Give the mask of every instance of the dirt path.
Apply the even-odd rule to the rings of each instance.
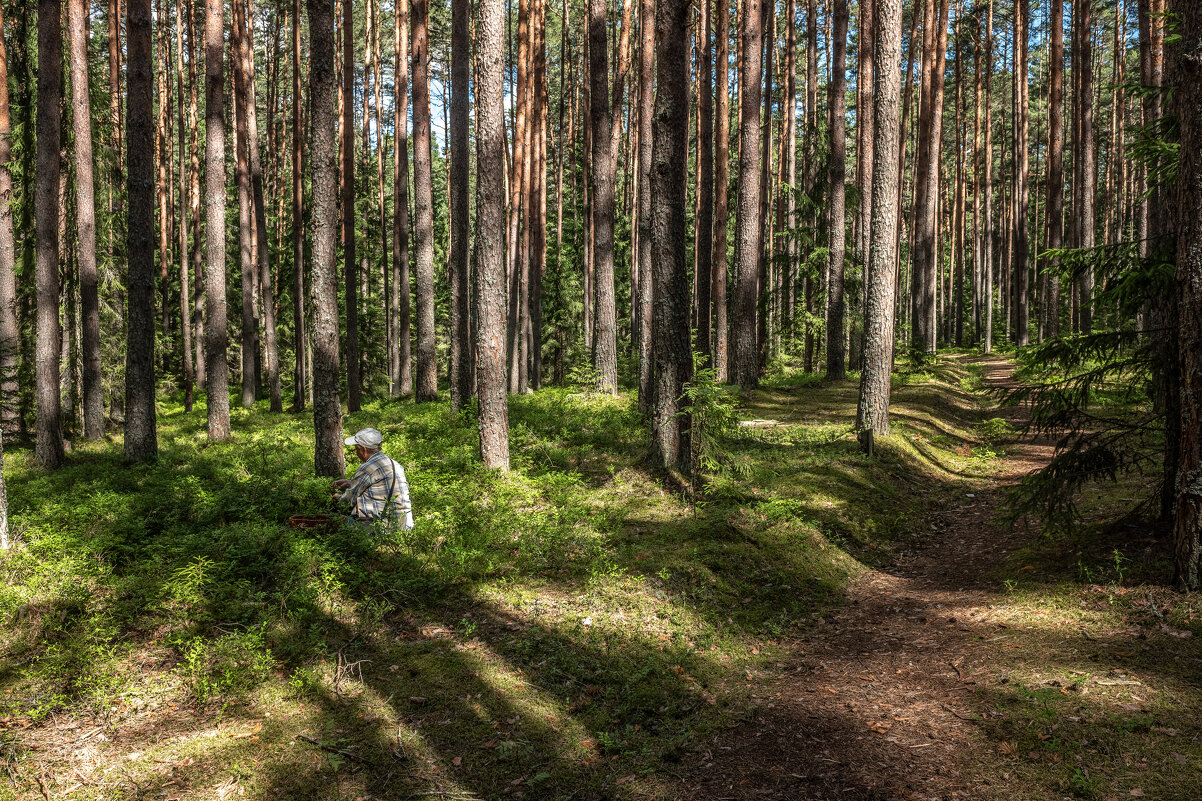
[[[990,618],[999,589],[982,581],[1022,536],[989,524],[1004,499],[1002,490],[1051,458],[1050,445],[1018,442],[1010,447],[991,487],[962,498],[959,506],[932,516],[933,538],[921,549],[905,555],[885,572],[871,570],[849,588],[847,605],[799,647],[786,675],[765,691],[748,720],[705,748],[703,759],[682,787],[680,798],[731,799],[942,799],[990,797],[990,787],[976,786],[961,770],[977,749],[968,703],[979,667],[988,659],[988,642],[999,638],[1000,624]],[[1012,366],[1001,358],[976,359],[984,365],[986,386],[996,390],[1012,383]],[[1012,408],[997,412],[1015,426],[1021,425],[1023,410]]]

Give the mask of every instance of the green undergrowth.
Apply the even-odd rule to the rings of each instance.
[[[385,434],[385,450],[406,466],[418,521],[413,532],[290,530],[288,515],[331,512],[327,481],[313,478],[311,417],[236,409],[230,443],[206,442],[203,406],[190,414],[170,400],[159,408],[161,458],[155,465],[127,467],[118,441],[77,445],[64,468],[50,475],[34,467],[30,450],[6,448],[8,488],[17,548],[0,557],[0,763],[18,797],[124,798],[149,797],[360,798],[446,793],[448,797],[633,798],[671,795],[674,767],[701,737],[742,717],[748,696],[779,668],[789,643],[806,635],[810,622],[840,603],[847,580],[928,533],[927,515],[995,466],[973,372],[947,360],[896,377],[893,435],[879,440],[874,460],[861,455],[853,433],[856,384],[785,374],[739,400],[740,425],[723,437],[724,467],[691,499],[668,492],[647,465],[647,439],[633,394],[606,397],[559,388],[510,399],[513,471],[502,476],[478,466],[473,416],[451,414],[445,402],[375,401],[345,421],[347,430],[373,424]]]

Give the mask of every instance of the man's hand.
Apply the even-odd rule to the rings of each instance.
[[[337,495],[343,492],[351,486],[351,481],[344,479],[339,479],[331,482],[331,489],[333,494]]]

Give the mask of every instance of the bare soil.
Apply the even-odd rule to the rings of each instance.
[[[990,614],[1001,590],[991,573],[1030,533],[997,524],[1008,487],[1047,462],[1053,452],[1049,442],[1025,441],[1011,444],[991,485],[963,496],[955,508],[932,510],[929,539],[885,570],[869,570],[849,587],[847,604],[796,649],[782,676],[759,697],[759,704],[740,725],[703,747],[700,762],[690,767],[678,797],[713,799],[973,799],[997,795],[970,767],[980,759],[993,759],[992,749],[977,733],[970,701],[977,680],[990,660],[991,644],[1006,627]],[[1000,390],[1012,385],[1012,365],[1002,358],[982,357],[987,389]],[[1025,409],[1012,407],[995,412],[1017,428],[1024,423]]]

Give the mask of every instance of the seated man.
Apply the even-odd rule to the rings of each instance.
[[[374,428],[366,428],[345,439],[345,444],[353,447],[361,463],[351,480],[340,479],[333,482],[332,487],[340,502],[351,503],[351,518],[357,522],[370,524],[380,519],[394,523],[402,530],[411,530],[414,525],[408,485],[403,467],[382,452],[382,434]]]

